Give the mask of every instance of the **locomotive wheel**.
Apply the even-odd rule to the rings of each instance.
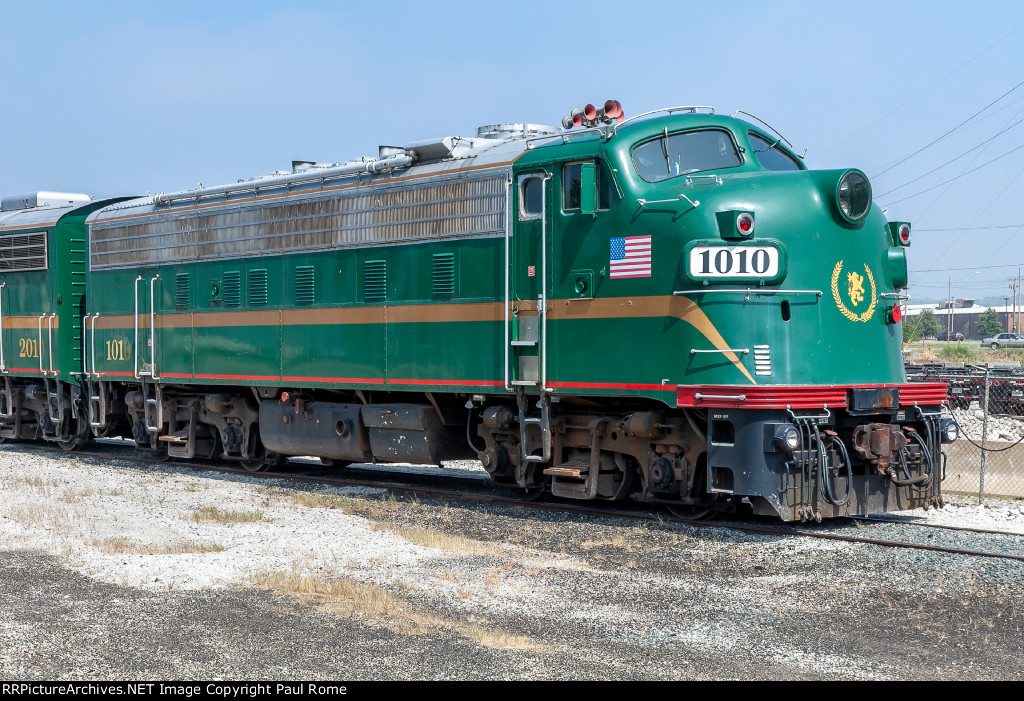
[[[524,490],[522,498],[523,502],[538,502],[546,500],[550,493],[542,487],[532,489]]]
[[[666,509],[675,517],[681,520],[690,522],[709,521],[715,517],[716,513],[713,508],[707,507],[700,507],[685,505],[665,504]]]
[[[73,452],[81,449],[90,443],[92,438],[88,425],[84,419],[80,418],[76,420],[76,433],[67,441],[57,441],[59,447],[66,452]]]
[[[284,464],[287,460],[285,456],[274,453],[268,453],[262,457],[242,460],[238,462],[247,472],[264,472],[279,467]]]

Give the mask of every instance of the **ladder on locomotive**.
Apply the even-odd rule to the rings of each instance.
[[[506,390],[516,394],[523,461],[540,463],[548,462],[552,457],[551,422],[551,400],[548,394],[546,349],[548,312],[547,303],[548,192],[551,174],[542,171],[519,176],[518,196],[529,187],[540,187],[540,212],[513,217],[511,211],[524,212],[522,207],[513,207],[513,179],[507,181],[505,248],[505,362],[504,373]],[[528,432],[535,427],[539,431],[540,453],[527,453]],[[534,395],[529,390],[539,392],[539,398],[531,408]],[[539,253],[539,277],[536,264]],[[536,291],[536,303],[532,298]]]

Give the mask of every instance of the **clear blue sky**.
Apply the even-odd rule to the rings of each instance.
[[[1024,117],[1024,84],[947,138],[887,172],[878,172],[939,137],[1024,81],[1024,2],[998,2],[633,2],[602,3],[342,2],[14,2],[0,0],[4,27],[0,58],[0,194],[41,189],[83,191],[98,197],[172,190],[221,183],[289,167],[292,159],[332,161],[376,153],[377,144],[400,144],[441,135],[468,134],[479,124],[522,120],[555,125],[572,107],[615,97],[629,114],[677,104],[713,104],[720,113],[752,112],[781,130],[814,168],[862,167],[871,177],[877,201],[888,208],[889,219],[914,222],[910,290],[916,301],[944,297],[951,276],[954,296],[1004,296],[1007,278],[1024,264],[1024,148],[984,165],[1024,143],[1024,122],[994,136]],[[915,197],[895,202],[980,166],[977,171]],[[929,175],[925,174],[995,136],[992,140]]]

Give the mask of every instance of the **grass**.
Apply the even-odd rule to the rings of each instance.
[[[58,502],[41,501],[28,505],[14,508],[11,512],[11,518],[24,526],[32,528],[44,528],[62,536],[79,535],[88,525],[88,517],[87,513],[75,505]]]
[[[127,554],[150,555],[209,553],[224,552],[224,546],[214,543],[201,543],[193,541],[184,541],[162,545],[146,545],[132,541],[125,537],[114,537],[93,541],[89,544],[108,554]]]
[[[501,551],[501,545],[473,540],[459,536],[450,535],[442,532],[418,527],[401,526],[389,524],[380,524],[375,527],[379,530],[393,533],[417,545],[439,549],[448,552],[456,552],[477,555],[498,555]]]
[[[411,609],[405,601],[379,586],[342,579],[332,579],[317,575],[307,575],[294,572],[275,572],[255,576],[252,581],[258,586],[274,590],[280,594],[294,597],[301,601],[315,603],[328,610],[344,615],[356,611],[380,622],[405,635],[421,635],[445,629],[453,631],[484,646],[494,648],[538,651],[544,648],[528,637],[512,634],[502,630],[486,628],[474,622],[449,621],[434,616],[421,614]]]
[[[66,492],[59,497],[59,500],[66,503],[77,503],[80,499],[92,496],[96,493],[91,489],[86,489],[84,490],[74,490]]]
[[[205,506],[194,510],[192,514],[191,519],[199,523],[217,523],[225,525],[233,525],[239,523],[249,523],[269,520],[261,511],[236,511],[220,509],[219,507]]]
[[[354,500],[348,496],[321,492],[299,491],[289,495],[292,501],[296,504],[303,507],[316,508],[338,509],[347,513],[351,513],[355,510],[353,504]]]
[[[960,344],[950,344],[939,349],[938,356],[945,360],[955,362],[974,363],[981,362],[982,353],[979,348],[974,348]]]
[[[323,598],[334,603],[345,603],[350,605],[357,611],[376,617],[391,617],[397,615],[404,608],[402,602],[380,587],[360,583],[349,580],[331,579],[315,575],[307,575],[289,572],[277,572],[256,576],[253,581],[259,586],[277,591],[288,595],[310,595]]]

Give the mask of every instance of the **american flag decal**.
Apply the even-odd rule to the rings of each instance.
[[[652,247],[652,240],[651,235],[613,238],[610,242],[610,279],[620,278],[651,277]]]

